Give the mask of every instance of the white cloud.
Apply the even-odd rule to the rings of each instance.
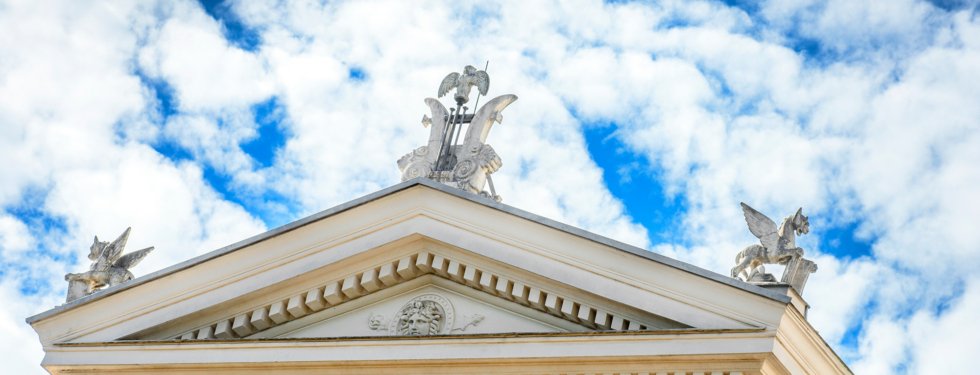
[[[220,24],[204,12],[199,4],[188,2],[170,2],[161,28],[151,30],[146,44],[139,52],[139,66],[152,76],[164,79],[174,87],[180,110],[190,112],[215,111],[249,105],[269,97],[274,91],[275,85],[267,74],[262,58],[233,46],[222,36]]]
[[[151,27],[152,9],[124,3],[53,3],[37,2],[7,3],[0,8],[0,83],[0,157],[5,161],[0,171],[0,206],[29,213],[30,222],[0,210],[0,288],[4,304],[0,311],[0,330],[7,339],[2,347],[4,370],[23,374],[44,372],[38,365],[42,355],[36,336],[23,319],[65,301],[64,273],[84,269],[89,261],[83,257],[95,234],[112,239],[129,226],[134,226],[130,250],[153,245],[158,249],[133,270],[138,276],[228,244],[264,230],[264,225],[243,209],[224,200],[204,182],[200,166],[188,163],[174,164],[140,141],[151,141],[160,135],[152,121],[153,97],[135,74],[134,62],[139,51],[142,27]],[[202,97],[212,101],[199,106],[226,106],[236,100],[206,87],[186,88],[179,86],[190,104]],[[232,87],[246,101],[263,94],[252,81],[248,86]],[[199,73],[197,82],[187,82],[187,86],[200,85],[209,78]],[[179,65],[162,64],[163,74]]]
[[[221,196],[201,177],[206,167],[228,176],[234,192],[259,197],[268,190],[282,195],[308,214],[398,182],[397,158],[423,143],[429,133],[418,122],[442,75],[490,59],[491,95],[514,93],[521,98],[507,109],[488,139],[505,162],[494,183],[509,204],[727,274],[736,250],[756,241],[745,229],[737,203],[742,200],[778,220],[802,205],[814,229],[799,242],[821,264],[806,290],[813,326],[861,371],[885,374],[905,365],[929,373],[929,354],[961,348],[926,336],[933,329],[960,341],[967,339],[952,328],[977,311],[976,284],[969,276],[980,264],[980,238],[971,227],[978,209],[980,122],[980,27],[969,9],[950,15],[923,1],[763,2],[756,17],[718,2],[663,1],[656,4],[516,1],[501,3],[416,2],[332,3],[248,1],[231,4],[230,10],[262,36],[256,51],[244,51],[222,37],[222,25],[191,1],[138,4],[13,2],[0,10],[0,157],[0,208],[24,204],[27,191],[39,196],[29,204],[66,225],[53,233],[0,211],[0,253],[8,264],[22,265],[40,240],[46,252],[79,260],[76,264],[49,259],[29,267],[51,280],[37,300],[12,292],[23,273],[4,274],[0,286],[14,303],[0,310],[0,326],[12,337],[32,337],[20,318],[62,300],[61,274],[85,264],[82,251],[95,233],[110,238],[132,225],[131,248],[154,245],[157,249],[135,272],[142,274],[246,237],[265,228],[251,213]],[[616,122],[616,137],[663,171],[661,182],[689,208],[673,233],[690,245],[651,244],[646,230],[624,214],[627,208],[606,189],[602,172],[588,154],[582,129],[592,122]],[[261,167],[240,147],[258,135],[250,107],[274,97],[282,107],[285,142],[270,166]],[[851,223],[872,241],[872,256],[837,260],[820,247],[823,229]],[[137,73],[173,88],[176,114],[162,120],[156,95]],[[37,347],[7,349],[24,371],[36,370]],[[170,161],[149,147],[169,142],[191,154],[191,161]],[[829,54],[812,57],[783,45],[801,38],[815,41]],[[841,347],[840,342],[854,327],[863,327],[858,347]],[[950,282],[968,285],[960,297],[947,288]],[[950,300],[953,306],[938,316],[929,310]],[[348,79],[352,67],[366,73],[365,81]]]
[[[922,374],[943,374],[960,372],[973,366],[974,358],[968,355],[949,355],[953,353],[980,353],[980,341],[976,340],[975,332],[980,331],[980,325],[975,318],[976,312],[980,310],[980,280],[974,278],[967,281],[963,295],[945,311],[937,315],[923,311],[916,314],[911,320],[907,328],[910,335],[911,351],[916,358],[911,372]]]

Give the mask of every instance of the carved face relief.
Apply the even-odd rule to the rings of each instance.
[[[423,336],[433,334],[437,334],[441,331],[443,313],[441,308],[433,301],[414,301],[411,307],[402,310],[398,317],[398,331],[400,335],[406,335]]]
[[[429,335],[431,331],[433,320],[432,319],[420,314],[414,314],[408,318],[407,323],[407,333],[410,335],[422,336]]]
[[[392,335],[409,336],[422,336],[448,334],[453,324],[454,318],[453,306],[444,297],[433,294],[427,294],[415,298],[402,307],[391,321],[389,331]]]

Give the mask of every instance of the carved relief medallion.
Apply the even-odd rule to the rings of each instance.
[[[443,335],[450,334],[455,320],[455,310],[447,298],[434,294],[424,294],[413,299],[404,305],[395,315],[388,324],[388,334],[399,336],[412,336]]]

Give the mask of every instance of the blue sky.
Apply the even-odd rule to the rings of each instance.
[[[980,351],[970,333],[979,328],[971,317],[980,310],[980,236],[972,228],[979,205],[980,167],[980,11],[977,1],[866,0],[788,1],[373,2],[185,1],[107,3],[4,2],[0,10],[0,154],[0,248],[0,298],[11,302],[0,311],[0,326],[10,339],[0,350],[19,373],[37,373],[42,352],[23,318],[61,303],[65,292],[64,274],[86,267],[84,253],[94,236],[111,237],[132,225],[131,247],[156,246],[157,251],[133,271],[142,275],[399,182],[396,159],[424,142],[429,133],[418,121],[442,77],[467,65],[482,66],[489,59],[490,96],[512,93],[520,96],[487,138],[505,163],[493,180],[505,203],[725,274],[738,250],[757,241],[746,229],[738,203],[745,202],[778,221],[802,206],[812,230],[798,242],[820,266],[803,295],[812,306],[809,320],[856,373],[955,373],[968,364],[947,354]]]

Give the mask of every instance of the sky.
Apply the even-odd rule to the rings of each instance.
[[[812,230],[796,241],[819,266],[803,293],[811,307],[809,321],[856,374],[963,374],[980,351],[980,231],[975,228],[980,207],[980,15],[978,1],[922,0],[650,1],[188,1],[0,1],[0,301],[0,362],[14,374],[41,373],[42,348],[25,318],[64,303],[67,273],[85,271],[93,236],[111,240],[132,226],[129,248],[157,247],[133,272],[141,276],[400,182],[396,159],[426,142],[429,133],[419,122],[443,77],[468,65],[489,66],[490,96],[518,95],[487,139],[504,161],[493,180],[503,203],[727,275],[739,250],[758,241],[746,228],[738,202],[745,202],[777,221],[802,208]]]

